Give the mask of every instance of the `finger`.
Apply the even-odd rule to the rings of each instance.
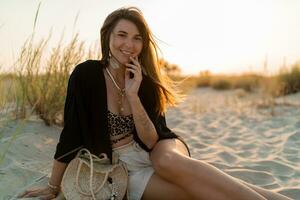
[[[130,57],[130,60],[139,68],[141,68],[141,66],[136,56],[135,58],[131,57]]]
[[[137,66],[133,64],[127,63],[128,64],[124,64],[128,67],[126,68],[131,68],[138,69],[138,67]]]
[[[27,190],[26,190],[20,194],[18,195],[18,199],[19,198],[23,197],[29,193],[33,192],[39,189],[29,189]]]
[[[46,195],[40,196],[39,199],[42,200],[50,200],[55,198],[57,196],[53,194],[48,194]]]
[[[131,57],[130,58],[135,65],[140,72],[141,70],[141,74],[143,70],[142,67],[143,69],[142,64],[141,66],[139,59],[138,61],[138,57],[135,57],[135,59]]]
[[[134,57],[130,56],[130,58],[129,56],[130,60],[134,62],[134,63],[138,63],[137,57]]]
[[[128,68],[126,70],[126,75],[128,75],[129,77],[130,73],[131,71],[134,75],[135,77],[136,73],[136,70],[135,70]]]
[[[47,191],[45,190],[37,189],[39,190],[32,191],[26,194],[24,197],[38,197],[38,196],[47,194]]]
[[[131,69],[135,70],[139,72],[141,71],[141,68],[135,65],[131,64],[126,64],[127,68],[127,69]]]
[[[126,68],[126,72],[128,75],[130,71],[131,72],[135,75],[142,75],[142,74],[141,70],[137,69],[133,69],[128,67]]]

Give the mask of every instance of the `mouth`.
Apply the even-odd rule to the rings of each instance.
[[[132,56],[133,54],[133,52],[124,50],[120,50],[121,52],[122,53],[127,56]]]

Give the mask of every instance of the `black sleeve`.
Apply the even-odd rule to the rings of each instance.
[[[165,114],[160,114],[162,115],[158,115],[157,119],[155,120],[154,125],[159,136],[159,140],[175,138],[179,139],[186,147],[189,155],[191,157],[190,149],[189,148],[187,144],[182,137],[173,132],[172,130],[168,128],[166,121]]]
[[[169,138],[176,138],[177,136],[174,132],[167,127],[167,125],[165,115],[164,113],[160,113],[156,110],[152,109],[157,107],[157,103],[159,103],[156,101],[158,93],[154,90],[158,90],[158,89],[150,79],[146,79],[147,81],[145,85],[147,89],[146,88],[147,93],[146,96],[148,96],[147,99],[148,103],[147,104],[149,108],[148,107],[148,112],[149,116],[155,127],[159,137],[159,140]]]
[[[70,76],[68,83],[66,100],[64,110],[64,126],[62,131],[60,137],[59,141],[56,147],[56,151],[54,157],[58,161],[68,163],[75,157],[79,149],[82,145],[82,137],[81,133],[82,133],[79,120],[80,120],[80,113],[78,112],[81,105],[82,94],[80,86],[79,78],[79,74],[78,67],[76,67]]]
[[[182,137],[179,136],[170,129],[167,125],[166,120],[165,113],[160,113],[154,110],[153,108],[155,108],[157,103],[155,100],[157,98],[155,98],[157,94],[155,91],[155,87],[153,82],[149,79],[145,78],[145,81],[143,86],[144,91],[148,91],[145,93],[141,93],[147,98],[144,98],[144,104],[148,114],[155,127],[157,133],[159,137],[159,140],[176,138],[182,141],[187,148],[190,156],[190,151],[187,144],[185,142]],[[145,144],[145,149],[149,152],[153,149],[148,149],[146,145]]]
[[[154,125],[159,136],[159,140],[164,139],[172,138],[176,138],[178,137],[172,130],[167,127],[165,115],[164,114],[160,114],[162,115],[159,115],[154,123]]]
[[[157,103],[156,98],[157,100],[157,95],[156,88],[153,82],[150,78],[145,76],[142,83],[140,92],[140,96],[142,100],[142,103],[150,119],[155,127],[157,133],[159,137],[159,140],[171,138],[177,138],[178,136],[171,130],[167,127],[165,116],[164,114],[160,114],[155,108],[157,107]],[[148,151],[151,151],[152,149],[147,148],[147,146],[143,144],[143,148]]]

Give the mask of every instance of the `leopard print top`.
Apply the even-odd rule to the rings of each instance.
[[[110,135],[112,145],[113,144],[115,144],[124,139],[131,136],[134,129],[134,122],[132,114],[126,116],[122,116],[117,114],[115,114],[108,110],[107,116],[108,118],[108,131]]]

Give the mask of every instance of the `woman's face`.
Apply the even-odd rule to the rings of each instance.
[[[110,36],[110,38],[109,45],[111,54],[122,64],[126,64],[130,62],[130,57],[139,57],[137,56],[141,53],[143,46],[143,40],[135,24],[128,20],[122,19],[118,21]]]

